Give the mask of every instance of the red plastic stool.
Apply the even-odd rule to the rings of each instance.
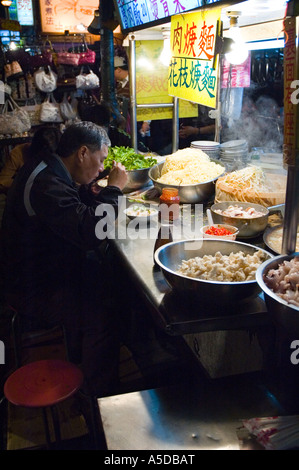
[[[51,448],[51,442],[48,422],[46,408],[50,408],[54,429],[56,442],[59,443],[61,439],[58,414],[55,405],[65,400],[75,394],[80,388],[83,382],[83,375],[80,369],[72,363],[62,360],[43,360],[33,362],[19,368],[9,376],[4,385],[4,394],[8,401],[14,405],[33,408],[41,407],[43,411],[43,415],[47,442],[48,447]]]

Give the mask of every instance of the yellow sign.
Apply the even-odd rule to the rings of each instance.
[[[70,0],[66,1],[62,0],[40,0],[41,21],[42,25],[42,32],[47,33],[64,33],[65,30],[72,32],[78,33],[77,25],[83,25],[86,27],[91,23],[94,17],[94,12],[99,6],[99,0]]]
[[[168,94],[213,108],[217,107],[218,71],[219,57],[215,53],[216,38],[219,33],[218,28],[220,24],[221,9],[214,9],[211,11],[203,11],[181,15],[176,15],[171,18],[171,50],[172,58],[169,66],[168,83]]]
[[[146,41],[136,41],[136,96],[137,104],[164,103],[173,103],[173,97],[168,95],[168,66],[164,64],[160,59],[164,44],[163,40],[148,40]],[[173,108],[137,108],[137,121],[164,119],[171,119],[173,115]],[[197,105],[184,101],[179,100],[179,117],[196,117],[198,113]]]

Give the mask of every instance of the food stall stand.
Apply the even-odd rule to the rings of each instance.
[[[138,287],[144,294],[145,299],[149,302],[155,313],[154,318],[171,334],[179,334],[184,335],[187,343],[198,357],[198,346],[199,338],[194,336],[203,331],[208,332],[209,328],[214,331],[235,329],[229,325],[245,330],[249,325],[253,326],[255,321],[265,323],[269,320],[263,299],[259,297],[253,302],[246,302],[237,309],[243,313],[237,318],[234,314],[225,319],[215,311],[206,318],[199,318],[198,309],[189,308],[189,314],[184,311],[183,320],[176,314],[178,301],[173,301],[174,311],[165,309],[165,305],[170,306],[173,294],[165,282],[162,288],[162,293],[157,289],[155,277],[162,277],[158,283],[160,287],[163,277],[160,272],[152,272],[152,256],[155,236],[150,240],[144,241],[139,239],[133,241],[128,238],[127,240],[112,240],[115,249],[118,254],[134,279],[138,280]],[[219,97],[217,69],[214,54],[210,51],[217,45],[207,41],[201,50],[195,50],[195,43],[190,39],[189,47],[187,53],[183,41],[179,49],[178,38],[174,39],[176,34],[172,27],[173,43],[177,45],[173,52],[175,59],[169,73],[171,94],[176,98],[174,102],[174,129],[177,125],[178,114],[176,109],[178,96],[188,99],[191,95],[201,102],[201,95],[206,94],[209,100],[208,105],[215,108],[219,103]],[[198,94],[199,86],[192,93],[186,88],[178,86],[174,78],[178,73],[176,63],[185,63],[190,51],[202,58],[209,67],[210,81]],[[125,4],[119,7],[121,19],[126,31],[130,32],[130,83],[132,95],[131,100],[131,111],[133,119],[133,132],[136,124],[136,110],[138,106],[136,100],[136,73],[135,40],[134,36],[135,31],[148,26],[148,24],[141,25],[141,22],[134,22],[131,17],[132,24],[128,23],[130,17],[125,15],[127,6]],[[205,11],[199,21],[193,12],[175,16],[177,30],[185,30],[189,23],[195,25],[197,20],[201,26],[201,20],[215,26],[210,32],[210,41],[212,41],[212,32],[215,40],[216,35],[220,34],[221,28],[217,20],[219,13],[216,2],[211,9],[213,15],[207,19],[205,15],[209,10],[209,6],[205,5]],[[177,133],[174,132],[173,150],[176,149]],[[244,344],[244,336],[240,336],[237,340],[240,345]],[[156,107],[165,106],[159,102],[148,106]],[[134,249],[138,254],[137,259],[134,259]],[[164,299],[162,295],[168,290],[167,294]],[[218,342],[223,341],[223,337],[219,337]],[[263,240],[258,241],[263,245]],[[212,339],[207,339],[209,344]],[[256,356],[260,356],[259,350]],[[192,10],[197,7],[193,5]],[[204,58],[199,55],[203,53]],[[262,361],[257,361],[260,365]],[[164,311],[164,315],[160,312]]]
[[[99,403],[108,449],[170,449],[191,450],[210,449],[240,449],[244,440],[238,436],[238,432],[244,432],[245,421],[256,416],[267,417],[282,415],[289,419],[287,415],[298,412],[298,400],[293,394],[298,375],[292,366],[291,351],[280,350],[280,332],[268,309],[262,292],[236,301],[233,297],[221,305],[221,291],[217,303],[209,300],[173,289],[165,272],[155,265],[153,254],[160,223],[151,219],[149,224],[123,220],[123,213],[121,209],[115,236],[111,238],[112,253],[117,261],[117,280],[126,279],[134,297],[135,288],[143,300],[145,309],[158,327],[171,336],[182,338],[186,345],[193,353],[200,367],[214,381],[205,383],[199,373],[188,385],[184,382],[176,386],[163,389],[149,390],[100,399]],[[293,212],[294,190],[297,184],[288,171],[288,188],[290,200],[287,197],[285,210],[295,219]],[[249,240],[242,240],[258,248],[269,249],[260,233]],[[125,204],[135,202],[159,202],[143,198],[144,194],[135,192],[128,195]],[[202,203],[203,215],[202,224],[207,222],[207,211],[214,202],[210,199]],[[297,438],[292,442],[276,444],[272,448],[296,448],[299,442]],[[197,240],[198,232],[191,232],[191,236],[182,239]],[[280,361],[284,364],[284,372],[276,367]],[[259,448],[271,448],[265,440]],[[294,250],[294,234],[291,235],[292,244],[287,245]],[[287,379],[291,361],[291,379]],[[136,96],[132,104],[136,107]],[[210,294],[207,287],[206,298]],[[281,427],[278,423],[276,431]]]
[[[140,224],[137,239],[131,235],[137,231],[126,219],[125,226],[120,213],[118,236],[111,241],[115,264],[115,280],[120,288],[122,282],[134,306],[138,295],[143,300],[143,315],[148,315],[159,329],[172,337],[180,338],[193,353],[197,364],[188,380],[178,378],[178,384],[155,389],[144,390],[98,399],[108,450],[174,450],[228,449],[232,450],[256,448],[264,448],[246,434],[242,421],[256,417],[290,415],[297,413],[298,399],[293,395],[295,382],[298,377],[292,372],[290,380],[286,369],[277,369],[276,339],[273,321],[268,312],[262,295],[238,302],[233,302],[225,308],[221,307],[205,306],[196,298],[181,295],[170,288],[161,271],[153,262],[153,253],[158,224],[153,221],[148,225]],[[258,246],[263,246],[262,236],[252,240]],[[124,303],[123,312],[127,311],[128,305]]]

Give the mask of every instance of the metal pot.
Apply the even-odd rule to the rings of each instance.
[[[257,204],[247,202],[231,201],[222,202],[216,203],[211,206],[211,210],[212,216],[214,223],[223,224],[228,224],[237,227],[239,231],[238,238],[242,238],[244,239],[257,237],[260,234],[266,229],[268,222],[268,217],[270,212],[268,208],[264,206]],[[263,215],[258,217],[250,218],[226,216],[215,212],[215,210],[225,210],[231,205],[243,207],[244,208],[251,207],[262,213]]]
[[[161,172],[164,164],[164,161],[153,166],[149,171],[149,176],[152,181],[154,185],[161,194],[163,188],[177,188],[179,193],[181,203],[199,203],[204,202],[209,200],[211,196],[215,193],[215,183],[220,175],[212,180],[201,183],[194,184],[190,185],[173,185],[161,183],[156,180],[161,176]],[[210,159],[210,161],[220,164],[221,163],[217,160]],[[223,175],[225,171],[225,167],[223,167]]]
[[[142,169],[128,170],[127,169],[128,180],[124,189],[123,192],[130,192],[134,190],[141,189],[141,188],[146,186],[150,183],[149,172],[149,168],[140,168]]]
[[[288,302],[281,298],[266,285],[264,278],[270,269],[277,269],[279,265],[285,261],[289,261],[299,254],[298,252],[288,255],[280,255],[266,261],[258,267],[256,274],[256,279],[259,286],[263,291],[266,304],[268,311],[275,323],[293,336],[299,333],[299,307],[288,303]]]
[[[219,251],[223,255],[228,255],[231,253],[237,253],[241,251],[246,254],[254,254],[259,248],[249,244],[241,242],[233,241],[210,239],[194,239],[192,240],[182,240],[169,243],[159,248],[154,255],[156,264],[159,266],[166,280],[171,287],[180,292],[198,297],[201,303],[209,303],[219,305],[230,304],[256,295],[261,291],[255,279],[254,280],[239,282],[223,282],[204,280],[185,276],[176,272],[183,260],[187,260],[197,256],[212,255]],[[268,259],[274,256],[265,250],[261,249]]]

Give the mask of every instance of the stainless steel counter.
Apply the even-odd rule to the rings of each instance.
[[[291,406],[287,409],[284,404],[275,393],[275,388],[267,387],[259,382],[258,378],[248,376],[244,378],[222,379],[212,383],[181,383],[178,378],[177,386],[134,392],[98,399],[108,450],[189,450],[193,451],[202,450],[234,450],[258,448],[254,442],[239,439],[247,434],[242,429],[242,420],[255,417],[283,415],[294,410]]]
[[[243,448],[252,448],[252,441],[241,442],[242,429],[242,420],[254,417],[293,414],[297,413],[299,404],[296,384],[299,380],[299,376],[293,368],[290,380],[279,374],[275,367],[248,373],[240,372],[207,380],[200,374],[189,374],[188,378],[178,377],[176,386],[138,391],[98,399],[108,450],[156,450],[171,451],[175,450],[190,451],[219,449],[236,450]],[[153,225],[150,232],[146,226],[139,229],[138,234],[134,239],[124,232],[111,241],[112,250],[116,268],[131,286],[137,289],[157,325],[170,335],[207,334],[223,330],[233,330],[254,331],[260,327],[267,331],[270,325],[270,344],[272,340],[272,326],[262,296],[234,305],[233,311],[222,309],[221,311],[204,308],[196,301],[178,294],[171,290],[160,271],[153,264],[153,249],[159,226]],[[252,355],[249,350],[238,353],[238,349],[232,353],[243,357]],[[215,339],[211,339],[211,346],[215,349]],[[275,352],[269,348],[270,355]]]

